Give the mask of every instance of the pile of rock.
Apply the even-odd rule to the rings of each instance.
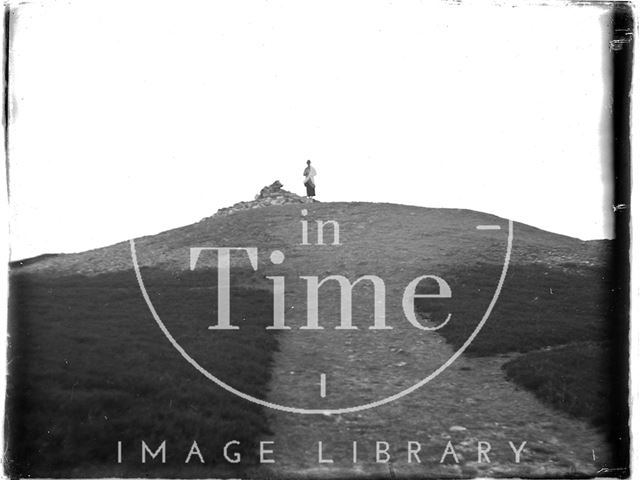
[[[253,201],[246,201],[237,203],[232,206],[223,208],[217,211],[214,216],[220,216],[229,215],[240,211],[277,205],[309,203],[315,201],[288,191],[283,189],[282,183],[276,180],[273,184],[263,187]]]

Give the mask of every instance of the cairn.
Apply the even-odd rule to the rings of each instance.
[[[214,216],[224,216],[233,214],[240,211],[271,206],[290,204],[303,204],[317,201],[309,199],[283,189],[280,181],[277,180],[270,185],[263,187],[255,197],[253,201],[247,201],[239,202],[229,207],[222,208],[217,211]]]

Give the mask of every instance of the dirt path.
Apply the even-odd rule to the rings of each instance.
[[[273,471],[285,476],[351,476],[356,474],[392,476],[425,475],[431,477],[469,475],[500,476],[565,475],[570,473],[594,475],[609,455],[604,437],[593,429],[582,423],[546,408],[531,395],[506,381],[500,367],[506,358],[474,360],[461,358],[440,376],[421,389],[399,400],[383,406],[356,413],[341,415],[298,415],[270,411],[277,456]],[[317,389],[301,389],[295,374],[301,368],[297,359],[308,356],[309,345],[291,336],[283,341],[274,372],[271,400],[288,404],[314,404],[318,393]],[[354,391],[361,389],[369,374],[364,362],[353,362],[348,369],[332,369],[326,377],[353,384]],[[374,384],[380,397],[394,393],[402,387],[411,367],[397,367],[398,375]],[[417,352],[408,336],[403,343],[398,337],[387,347],[389,360],[394,363],[401,358],[408,360]],[[453,351],[435,334],[425,346],[434,365],[443,362]],[[376,464],[375,441],[389,442],[390,464]],[[478,441],[491,443],[490,463],[478,463]],[[409,441],[420,442],[420,465],[414,458],[408,464],[407,451]],[[318,464],[318,441],[322,441],[324,456],[334,460],[333,464]],[[509,441],[517,448],[526,440],[520,463],[516,463]],[[347,338],[336,337],[333,346],[336,350],[351,348]],[[458,456],[458,464],[451,454],[440,463],[449,440]],[[352,458],[352,443],[358,441],[358,463],[354,464]],[[328,359],[318,359],[318,366],[313,373],[319,375]]]
[[[509,358],[472,359],[462,356],[449,368],[422,388],[396,401],[373,409],[338,415],[303,415],[269,410],[275,463],[263,466],[276,476],[296,477],[352,477],[357,475],[390,477],[421,476],[554,476],[571,474],[594,475],[611,457],[604,436],[584,423],[547,408],[532,396],[505,379],[501,366]],[[443,364],[454,352],[437,333],[418,331],[404,319],[400,302],[404,288],[417,275],[444,271],[425,272],[425,265],[435,265],[434,259],[441,254],[434,249],[404,250],[400,241],[392,251],[393,258],[378,256],[379,241],[364,249],[362,239],[357,252],[347,246],[335,250],[328,262],[327,251],[294,249],[287,252],[287,261],[280,267],[271,267],[269,274],[326,276],[339,273],[352,280],[362,275],[374,273],[387,281],[387,323],[393,330],[371,331],[373,288],[365,282],[353,290],[354,324],[361,327],[357,330],[334,330],[341,317],[336,287],[323,286],[320,313],[323,331],[302,331],[296,328],[306,323],[305,282],[288,281],[286,300],[287,324],[294,327],[280,336],[280,351],[276,356],[268,401],[301,408],[342,408],[376,401],[408,388]],[[383,450],[388,443],[389,463],[376,463],[376,441]],[[478,462],[479,441],[481,449],[492,448],[482,462]],[[525,442],[518,464],[509,441],[517,449]],[[320,463],[318,442],[322,442],[323,459],[331,459],[334,463]],[[321,374],[326,377],[326,397],[321,397]],[[441,461],[449,440],[457,458],[451,453]],[[418,443],[421,450],[408,461],[409,449],[415,450]],[[357,441],[357,462],[353,462],[353,441]]]

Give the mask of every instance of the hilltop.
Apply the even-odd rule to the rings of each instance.
[[[281,248],[298,248],[301,232],[302,210],[308,210],[307,220],[313,230],[316,220],[336,220],[340,225],[341,255],[329,257],[321,261],[333,262],[339,260],[349,263],[354,252],[366,251],[369,259],[379,258],[402,263],[411,258],[419,258],[438,264],[454,262],[467,264],[479,261],[500,262],[504,255],[504,237],[496,233],[478,234],[475,229],[476,225],[498,223],[505,229],[508,220],[472,210],[431,208],[382,203],[313,202],[283,189],[279,181],[262,189],[253,201],[241,202],[222,209],[194,224],[136,239],[140,265],[178,271],[188,269],[188,248],[200,246],[260,246],[260,263],[264,263],[271,250]],[[514,222],[514,249],[512,261],[552,264],[580,264],[589,265],[606,263],[611,255],[611,241],[583,241]],[[75,273],[92,275],[132,269],[129,242],[122,243],[74,254],[47,256],[29,261],[14,262],[21,272]],[[329,262],[324,269],[332,270]]]

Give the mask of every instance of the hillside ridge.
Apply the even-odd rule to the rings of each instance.
[[[340,224],[340,233],[347,249],[364,249],[370,252],[370,258],[380,258],[402,262],[411,257],[429,259],[432,263],[440,258],[456,258],[458,262],[495,261],[503,257],[505,239],[490,233],[480,237],[474,232],[477,224],[500,224],[505,230],[509,221],[498,216],[467,209],[432,208],[386,203],[360,202],[320,202],[302,197],[283,189],[278,180],[260,190],[253,201],[241,202],[220,209],[212,215],[193,224],[138,238],[135,242],[142,266],[154,266],[171,270],[189,269],[185,248],[205,245],[212,246],[258,246],[261,250],[295,248],[300,242],[300,222],[306,219],[313,230],[317,220],[334,220]],[[589,264],[605,262],[611,250],[611,241],[585,241],[554,233],[514,221],[514,261],[554,263],[569,262]],[[49,256],[44,255],[37,259],[12,262],[12,270],[23,272],[46,272],[60,274],[95,274],[132,269],[129,241],[124,241],[112,245],[72,254]],[[496,258],[489,254],[494,249],[501,252]],[[327,269],[335,258],[327,260]],[[268,260],[263,254],[261,261]]]

